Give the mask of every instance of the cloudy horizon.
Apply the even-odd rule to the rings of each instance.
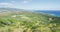
[[[26,9],[33,10],[31,9],[38,10],[60,10],[60,0],[0,0],[0,7],[6,7],[13,8]]]

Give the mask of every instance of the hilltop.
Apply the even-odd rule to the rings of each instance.
[[[1,12],[0,13],[0,31],[5,32],[59,32],[58,28],[60,28],[60,17],[58,17],[48,14],[41,13],[28,11],[21,9],[23,10],[19,9],[15,9],[7,8],[9,9],[4,8],[0,8],[0,11],[3,11]]]

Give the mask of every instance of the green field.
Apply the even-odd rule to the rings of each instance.
[[[60,17],[55,16],[47,14],[40,13],[34,12],[27,12],[23,11],[25,12],[12,12],[8,13],[8,12],[0,14],[0,32],[60,32]]]

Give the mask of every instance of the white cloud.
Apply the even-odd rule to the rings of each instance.
[[[22,1],[22,4],[24,4],[28,3],[28,1]]]
[[[14,4],[10,3],[0,3],[0,7],[7,7],[14,8],[16,6]]]
[[[33,0],[24,0],[20,3],[25,4],[31,2]]]

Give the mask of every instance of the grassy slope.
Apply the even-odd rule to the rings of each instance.
[[[59,18],[60,20],[59,16],[58,18],[54,16],[46,14],[44,14],[33,12],[12,12],[10,13],[6,13],[0,14],[0,31],[3,32],[60,32],[58,28],[60,28],[60,23],[59,25],[60,21]],[[51,18],[52,18],[52,19],[51,20]],[[49,21],[49,19],[50,19],[50,20]]]

